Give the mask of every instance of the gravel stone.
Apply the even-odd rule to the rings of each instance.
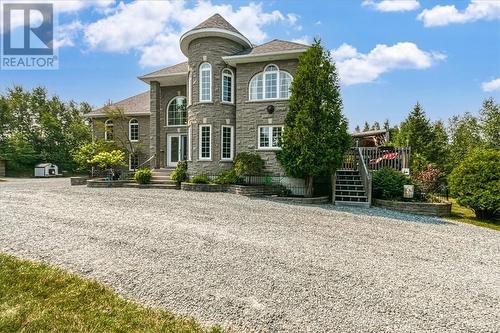
[[[378,209],[342,208],[331,206],[300,206],[223,193],[203,193],[172,190],[70,187],[69,179],[12,179],[0,184],[0,251],[22,257],[53,264],[105,283],[124,296],[151,306],[163,307],[180,314],[190,315],[207,325],[217,323],[238,332],[500,332],[500,233],[493,230],[427,217],[420,217]]]

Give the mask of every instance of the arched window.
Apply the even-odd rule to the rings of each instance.
[[[109,119],[105,121],[105,141],[112,141],[114,140],[113,129],[113,120]]]
[[[129,140],[135,142],[135,141],[139,141],[139,123],[137,119],[131,119],[129,122]]]
[[[170,101],[167,107],[167,126],[182,126],[187,125],[187,115],[186,104],[187,102],[186,97],[181,96],[177,96]]]
[[[234,96],[233,85],[234,80],[233,77],[233,72],[229,69],[224,69],[222,72],[222,101],[225,102],[230,103],[234,103],[234,99],[233,94]]]
[[[212,102],[212,69],[210,63],[202,63],[199,68],[199,102]]]
[[[261,74],[260,72],[251,79],[249,86],[249,100],[256,100],[279,99],[288,99],[290,95],[290,88],[293,77],[288,73],[284,71],[280,71],[276,65],[268,65]]]

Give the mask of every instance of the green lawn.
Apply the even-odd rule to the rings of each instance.
[[[495,230],[500,231],[500,221],[496,221],[484,220],[476,218],[474,213],[471,209],[461,206],[453,199],[451,199],[452,203],[452,209],[451,216],[447,218],[454,221],[472,224],[477,226],[489,228]]]
[[[94,281],[81,278],[77,276],[46,265],[18,259],[0,253],[0,332],[187,332],[223,332],[218,326],[208,330],[202,328],[192,319],[181,317],[163,310],[151,309],[126,300],[118,296],[108,288]]]

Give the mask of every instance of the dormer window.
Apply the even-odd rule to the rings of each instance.
[[[249,89],[249,100],[261,100],[284,99],[288,99],[290,95],[290,89],[293,78],[290,74],[284,71],[280,71],[276,65],[271,64],[266,67],[263,72],[254,76],[250,82]]]
[[[205,62],[200,65],[199,70],[199,102],[212,102],[212,69],[210,64]]]

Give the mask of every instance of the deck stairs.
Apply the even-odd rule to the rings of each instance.
[[[335,205],[341,205],[370,207],[369,199],[359,171],[357,170],[339,170],[336,172],[335,187]]]

